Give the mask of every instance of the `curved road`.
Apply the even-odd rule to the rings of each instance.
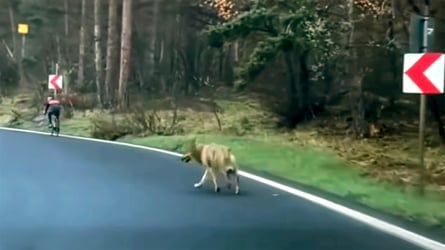
[[[0,130],[0,250],[164,250],[266,250],[303,249],[410,250],[421,248],[384,233],[332,211],[276,189],[241,177],[241,194],[237,196],[223,188],[220,194],[214,194],[210,185],[197,190],[192,185],[201,177],[202,169],[180,163],[177,157],[144,150],[109,144],[13,132]]]

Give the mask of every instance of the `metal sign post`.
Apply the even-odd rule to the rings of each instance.
[[[58,63],[56,63],[55,68],[55,73],[57,76],[59,71],[59,67]],[[58,89],[54,88],[54,98],[57,98],[57,90]]]
[[[420,165],[419,188],[419,192],[423,195],[425,190],[426,174],[426,169],[424,161],[424,151],[425,129],[426,103],[426,95],[421,93],[420,97],[420,101],[419,124],[419,155],[420,159],[419,160]],[[422,40],[422,47],[420,52],[424,53],[428,51],[428,29],[429,7],[430,3],[429,0],[425,0],[425,5],[423,21]]]

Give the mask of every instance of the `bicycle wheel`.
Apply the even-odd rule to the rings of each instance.
[[[53,115],[50,117],[52,118],[51,121],[51,129],[50,127],[51,132],[51,136],[53,136],[55,132],[56,134],[57,132],[57,121],[55,116]]]
[[[58,136],[60,131],[60,122],[58,118],[56,118],[54,119],[55,123],[54,130],[55,130],[56,136]]]
[[[51,132],[51,136],[54,134],[55,130],[55,124],[54,117],[51,122],[51,129],[50,127]]]
[[[57,119],[57,137],[59,135],[60,131],[60,121],[61,120]]]

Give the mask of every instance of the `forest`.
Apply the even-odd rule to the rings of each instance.
[[[42,104],[48,95],[55,95],[64,102],[60,132],[103,139],[128,141],[181,151],[193,135],[201,141],[226,143],[233,147],[246,167],[310,185],[396,215],[445,231],[445,157],[443,153],[445,142],[445,99],[443,95],[428,95],[425,144],[425,171],[419,168],[419,95],[402,93],[403,55],[410,52],[410,21],[413,14],[423,15],[424,0],[163,0],[1,0],[0,5],[0,123],[6,126],[47,131],[45,118],[41,116]],[[428,51],[445,52],[445,0],[431,0],[431,14],[434,19],[434,27]],[[60,74],[63,78],[63,88],[55,92],[47,88],[49,74]],[[29,34],[19,34],[17,30],[18,24],[29,24]],[[417,195],[419,185],[424,192]]]

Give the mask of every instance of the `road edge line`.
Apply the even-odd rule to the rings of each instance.
[[[289,193],[304,199],[355,220],[361,222],[381,231],[397,237],[421,247],[425,247],[432,250],[445,250],[445,244],[428,238],[419,234],[410,231],[398,226],[389,223],[382,220],[344,206],[314,195],[280,183],[243,171],[239,171],[239,174],[244,177]],[[76,136],[60,134],[59,136],[66,138],[97,142],[101,143],[118,145],[147,150],[166,154],[175,156],[179,156],[182,154],[162,149],[122,142],[104,140],[100,139]],[[0,127],[1,130],[44,135],[50,135],[50,133],[30,130],[4,127]]]

